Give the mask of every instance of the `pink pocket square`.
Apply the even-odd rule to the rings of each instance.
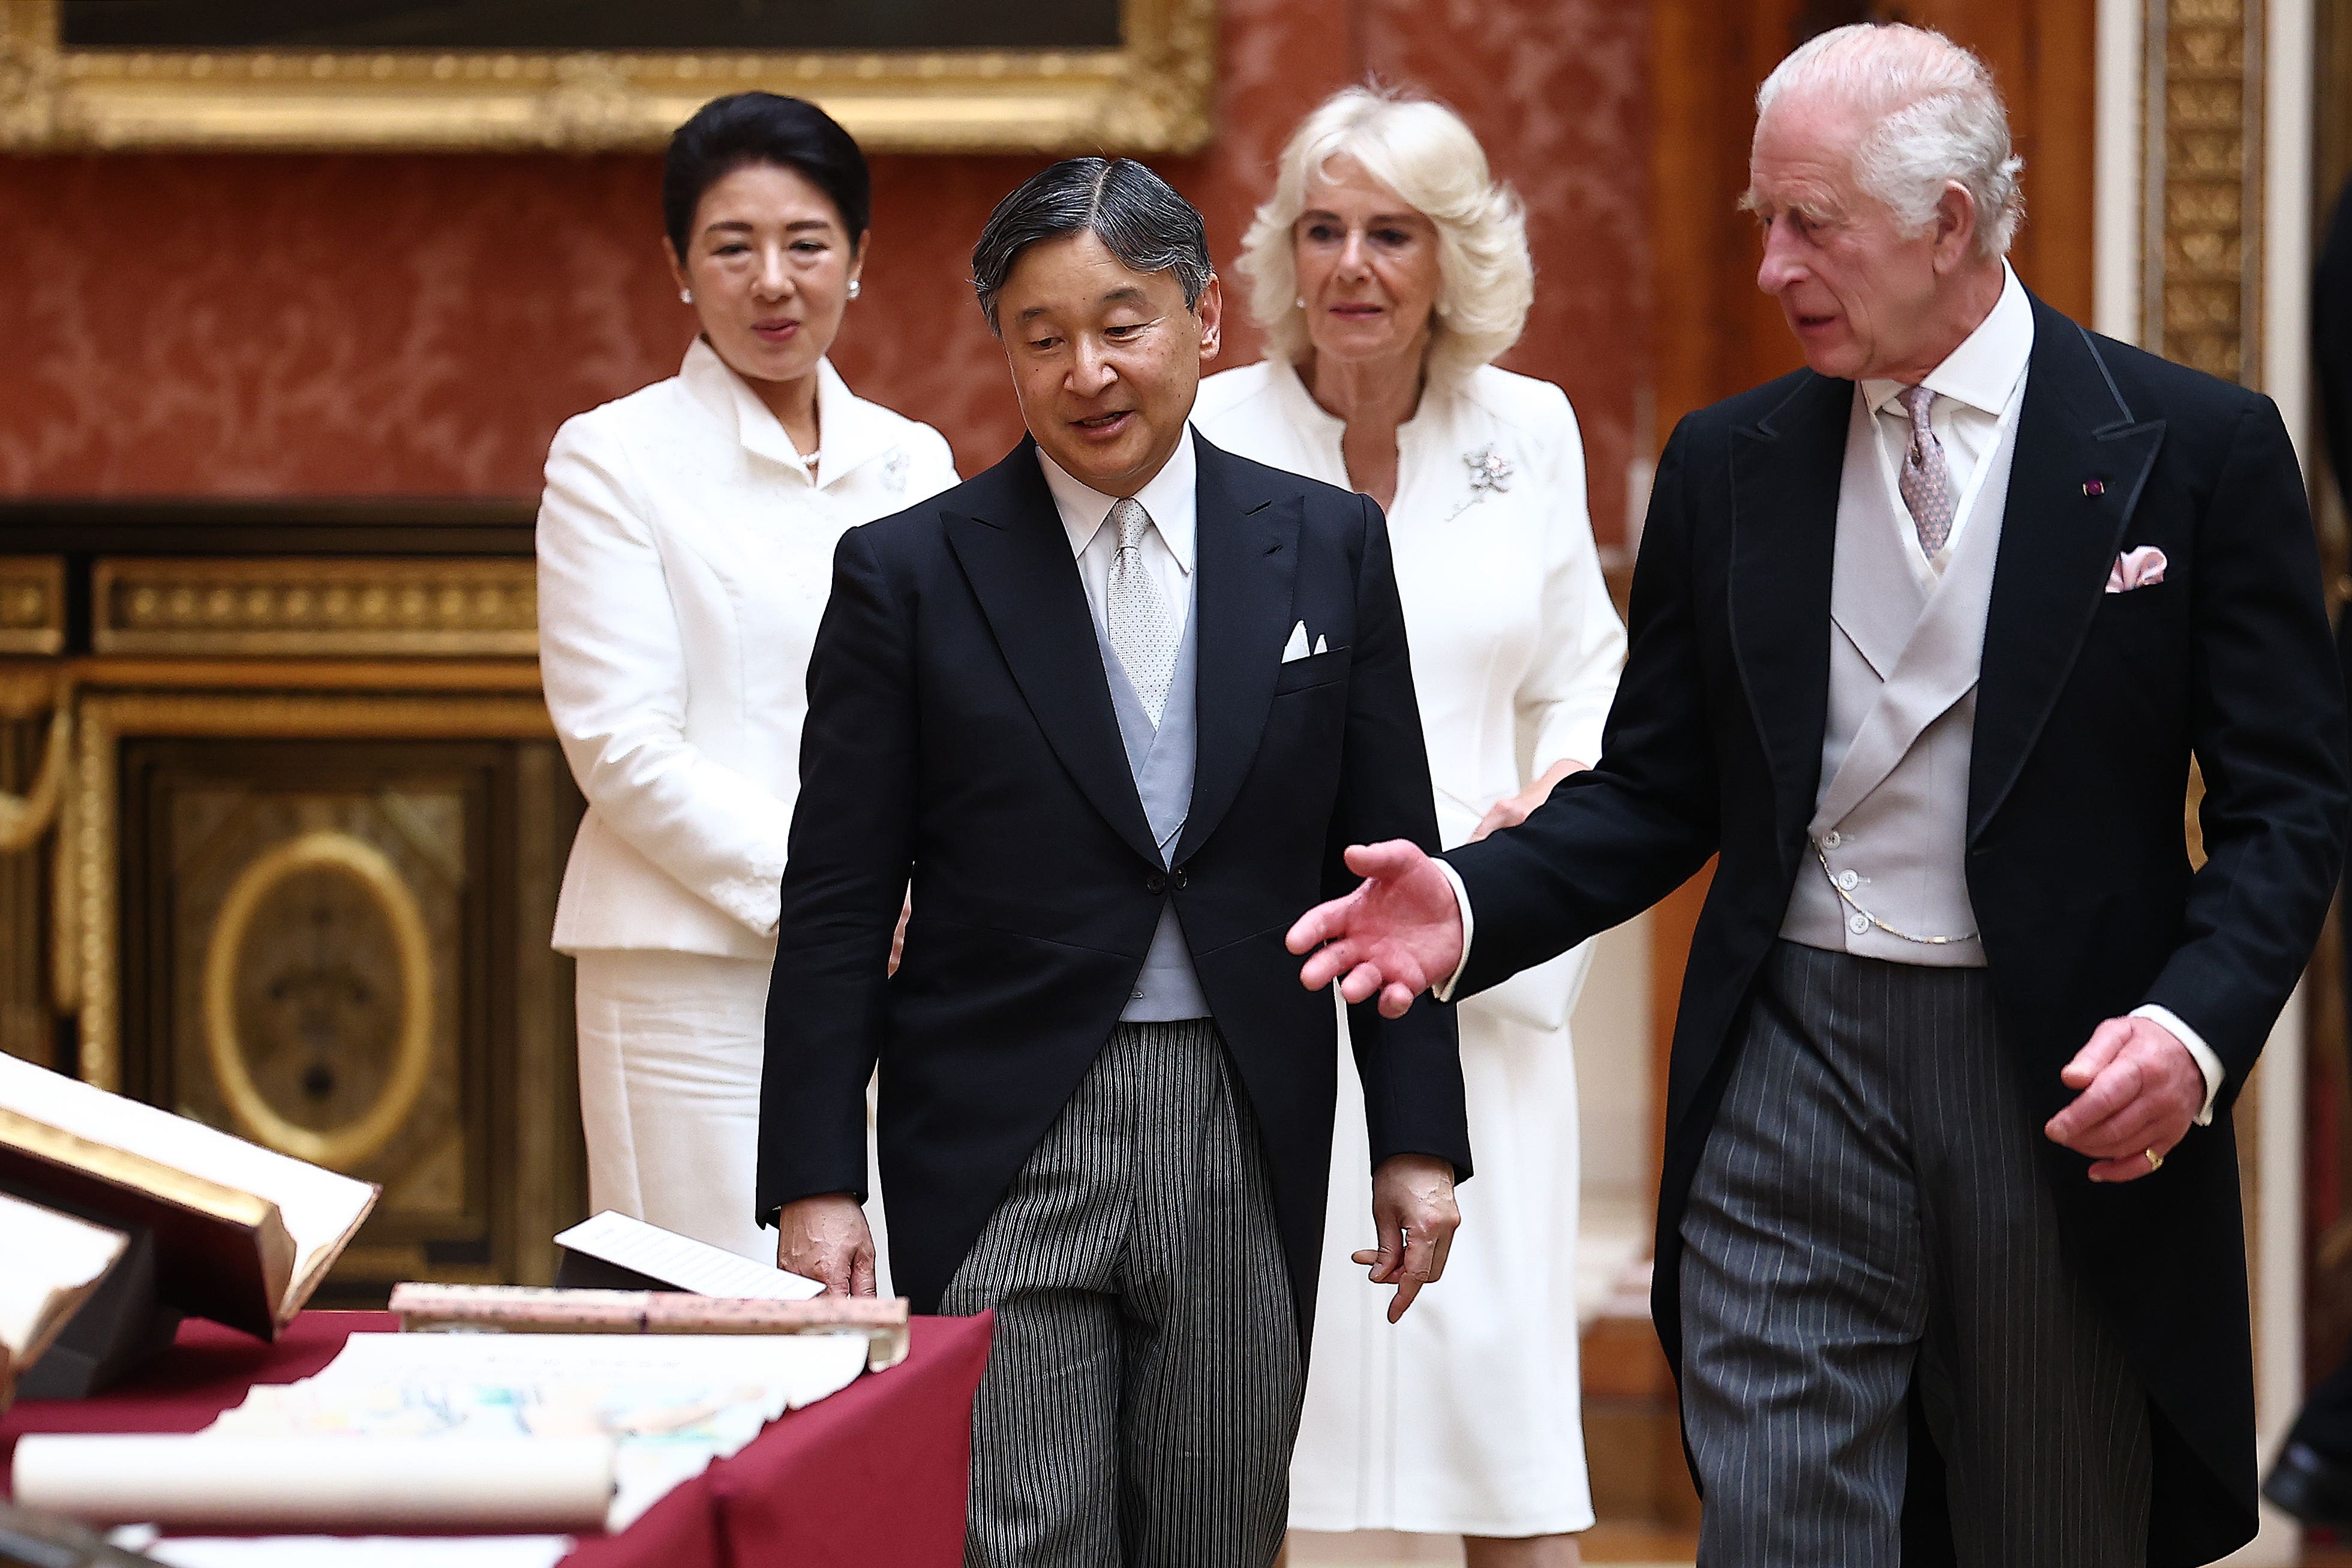
[[[2117,557],[2111,569],[2105,590],[2108,594],[2118,594],[2159,584],[2163,581],[2168,563],[2166,556],[2156,546],[2141,546],[2125,552]]]

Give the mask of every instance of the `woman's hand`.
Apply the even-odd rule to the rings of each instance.
[[[1471,836],[1472,842],[1482,840],[1496,830],[1519,825],[1548,799],[1558,784],[1577,772],[1585,771],[1587,764],[1572,759],[1564,759],[1554,763],[1532,784],[1518,795],[1505,798],[1489,808]]]
[[[886,973],[893,977],[900,966],[905,936],[911,912],[911,893],[909,892],[902,902],[902,910],[895,927]]]

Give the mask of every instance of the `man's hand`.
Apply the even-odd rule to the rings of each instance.
[[[1402,1153],[1383,1160],[1372,1174],[1372,1208],[1379,1247],[1352,1253],[1353,1262],[1369,1267],[1370,1282],[1397,1286],[1387,1319],[1395,1324],[1408,1310],[1423,1286],[1441,1279],[1453,1236],[1459,1224],[1451,1163],[1431,1156]]]
[[[1348,847],[1344,855],[1348,868],[1367,879],[1353,892],[1309,910],[1289,931],[1286,944],[1294,954],[1312,954],[1302,968],[1302,984],[1318,991],[1339,978],[1341,996],[1351,1005],[1379,995],[1379,1011],[1390,1019],[1402,1016],[1419,993],[1445,981],[1460,963],[1463,952],[1462,920],[1450,881],[1429,857],[1410,840]]]
[[[828,1296],[876,1296],[875,1250],[869,1228],[860,1205],[847,1194],[828,1194],[803,1198],[782,1205],[778,1215],[779,1242],[777,1268],[824,1284]]]
[[[2105,1183],[2136,1180],[2152,1173],[2151,1152],[2160,1159],[2183,1139],[2206,1100],[2206,1081],[2194,1058],[2178,1037],[2150,1019],[2123,1016],[2101,1023],[2086,1045],[2062,1071],[2062,1082],[2081,1093],[2044,1126],[2053,1141],[2096,1161],[2088,1173],[2091,1181]]]

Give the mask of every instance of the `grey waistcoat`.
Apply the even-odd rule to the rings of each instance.
[[[1095,627],[1126,754],[1164,868],[1188,817],[1196,766],[1197,604],[1188,615],[1160,722],[1156,730],[1098,622]],[[1165,905],[1130,999],[1119,1016],[1126,1022],[1156,1022],[1211,1016],[1171,898]]]
[[[1966,881],[1964,856],[1977,682],[2015,442],[2014,409],[1983,458],[1961,532],[1932,591],[1920,587],[1901,532],[1913,526],[1885,462],[1871,415],[1857,389],[1840,489],[1833,571],[1829,688],[1821,785],[1802,862],[1780,935],[1806,945],[1920,966],[1981,967],[1986,963]],[[1939,945],[1908,941],[1880,929],[1869,917],[1910,935],[1967,938]]]

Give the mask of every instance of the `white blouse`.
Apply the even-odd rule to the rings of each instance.
[[[1625,647],[1624,631],[1608,597],[1587,512],[1581,435],[1566,396],[1556,385],[1486,366],[1455,388],[1429,387],[1413,418],[1398,429],[1399,484],[1388,521],[1444,847],[1465,843],[1489,806],[1519,792],[1556,761],[1594,762]],[[1340,447],[1344,423],[1317,405],[1290,364],[1267,362],[1217,374],[1203,383],[1193,419],[1210,442],[1237,454],[1351,489]]]
[[[678,374],[565,422],[551,445],[537,532],[541,672],[554,726],[588,805],[567,866],[553,931],[558,950],[656,949],[756,959],[772,954],[806,702],[805,670],[829,592],[834,549],[848,528],[905,509],[957,483],[950,450],[937,430],[853,395],[827,361],[817,368],[821,449],[814,476],[772,413],[703,340],[689,347]]]

